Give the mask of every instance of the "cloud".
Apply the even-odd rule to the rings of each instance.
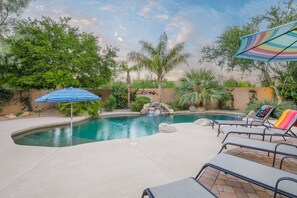
[[[75,23],[80,24],[78,25],[90,26],[96,22],[96,18],[92,18],[91,20],[89,19],[72,19],[72,22]]]
[[[119,37],[118,36],[118,40],[121,42],[125,41],[122,39],[124,38]]]
[[[100,10],[106,11],[113,10],[113,5],[110,4],[107,4],[100,6],[99,9]]]
[[[156,17],[163,20],[165,20],[169,19],[169,15],[163,14],[159,15]]]
[[[150,0],[147,2],[149,3],[145,5],[138,13],[138,15],[143,17],[144,16],[150,12],[151,12],[151,11],[154,7],[158,7],[158,4],[152,0]]]
[[[45,10],[45,6],[43,5],[35,5],[35,9],[39,11],[44,11]]]

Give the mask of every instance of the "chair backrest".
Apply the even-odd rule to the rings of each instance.
[[[275,107],[268,105],[263,105],[258,111],[256,115],[256,117],[260,118],[267,119],[271,116],[275,108]]]
[[[297,116],[297,111],[295,110],[287,109],[289,110],[286,110],[282,113],[280,117],[274,125],[274,127],[282,129],[285,129],[290,128],[296,123],[294,122],[293,124],[292,121],[295,117],[296,114]],[[292,126],[288,126],[291,124]]]

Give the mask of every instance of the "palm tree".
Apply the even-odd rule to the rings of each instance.
[[[133,51],[128,54],[128,60],[137,62],[138,68],[145,68],[154,73],[157,77],[158,88],[159,92],[160,101],[161,103],[162,89],[161,84],[164,79],[165,75],[175,67],[182,63],[188,64],[187,61],[190,55],[189,53],[181,53],[184,49],[184,43],[180,43],[175,45],[172,49],[168,50],[168,37],[165,31],[159,38],[159,42],[155,48],[150,42],[144,41],[140,41],[141,48],[141,52],[137,52]]]
[[[218,103],[221,98],[227,93],[219,84],[217,80],[215,80],[215,76],[213,72],[209,70],[201,69],[199,70],[193,70],[186,72],[180,80],[180,84],[176,90],[177,98],[180,105],[189,105],[202,106],[209,102],[214,103]]]
[[[126,81],[128,85],[128,107],[130,107],[131,89],[131,81],[130,72],[135,71],[137,70],[137,66],[135,66],[129,67],[127,63],[125,61],[121,61],[120,63],[120,67],[121,71],[125,72],[127,73],[126,80]]]

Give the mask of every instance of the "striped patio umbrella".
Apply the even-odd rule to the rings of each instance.
[[[237,57],[267,62],[293,61],[297,61],[297,20],[288,24],[276,27],[272,29],[265,31],[245,36],[241,37],[240,42],[240,47],[236,54]]]

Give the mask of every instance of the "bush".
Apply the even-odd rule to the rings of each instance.
[[[274,106],[276,107],[273,115],[275,116],[273,117],[279,118],[283,111],[287,109],[296,109],[296,105],[293,102],[289,101],[284,101],[279,104],[277,104],[277,101],[273,100],[266,100],[258,101],[260,100],[256,100],[250,103],[249,103],[246,109],[246,113],[247,113],[252,110],[256,112],[264,105],[269,105]]]
[[[178,101],[173,101],[169,102],[166,102],[166,105],[167,103],[170,107],[171,105],[171,108],[175,111],[179,111],[188,110],[189,109],[189,105],[180,105]]]
[[[131,87],[134,88],[140,89],[151,88],[158,88],[158,85],[156,80],[135,80],[137,81],[133,81]],[[162,88],[174,88],[176,87],[174,82],[172,81],[163,81],[162,84]]]
[[[3,106],[7,103],[12,99],[14,95],[12,91],[11,90],[3,89],[1,87],[0,92],[0,111],[2,111]]]
[[[226,87],[237,87],[238,85],[238,83],[235,79],[231,78],[223,82],[223,86]]]
[[[113,86],[112,87],[112,94],[116,99],[116,108],[119,108],[124,109],[128,107],[128,87],[126,83],[120,82],[114,82]],[[139,90],[137,90],[131,91],[130,95],[131,101],[134,101],[136,97],[136,92]]]
[[[144,104],[150,103],[150,98],[146,96],[141,96],[137,98],[136,97],[136,101],[132,103],[130,109],[131,107],[131,111],[136,112],[140,112],[143,107]]]
[[[116,106],[116,99],[113,95],[109,95],[104,104],[104,108],[106,111],[110,111],[109,112],[114,110]]]
[[[103,105],[102,101],[85,101],[83,102],[73,102],[73,115],[80,115],[86,112],[91,116],[99,116],[98,111],[102,109]],[[71,114],[71,109],[70,102],[66,102],[68,103],[57,103],[57,107],[59,112],[67,116],[70,116]]]
[[[136,101],[142,100],[147,102],[145,103],[150,103],[151,102],[149,97],[145,96],[140,96],[136,98]]]

